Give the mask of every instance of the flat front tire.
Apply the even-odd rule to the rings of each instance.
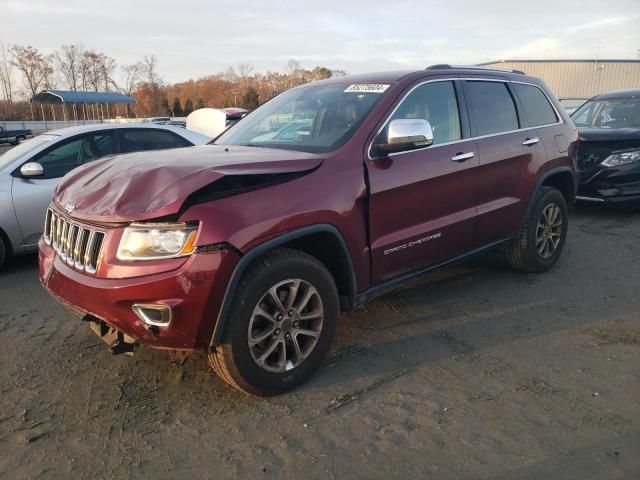
[[[223,343],[209,354],[209,361],[212,368],[221,378],[238,390],[257,396],[270,396],[284,393],[303,383],[320,367],[328,352],[334,337],[339,311],[339,303],[336,285],[328,269],[316,258],[303,252],[290,249],[277,249],[257,259],[244,274],[234,298],[223,336]]]

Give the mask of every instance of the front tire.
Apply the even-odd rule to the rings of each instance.
[[[257,259],[244,274],[234,298],[224,333],[222,345],[209,354],[209,362],[213,370],[224,380],[238,390],[257,396],[270,396],[284,393],[303,383],[320,367],[328,352],[334,337],[339,311],[338,293],[333,277],[324,265],[314,257],[303,252],[290,249],[277,249]]]
[[[550,269],[557,261],[563,249],[568,229],[568,210],[565,198],[559,190],[551,187],[542,187],[536,192],[533,206],[526,220],[520,235],[507,252],[507,258],[512,267],[529,273],[541,273]]]

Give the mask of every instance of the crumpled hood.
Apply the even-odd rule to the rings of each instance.
[[[579,127],[578,130],[581,141],[594,141],[601,142],[627,140],[640,140],[640,128],[597,128]]]
[[[148,220],[177,213],[189,195],[227,175],[239,176],[243,175],[278,174],[309,171],[318,167],[323,162],[317,155],[294,151],[278,149],[249,147],[205,145],[178,149],[141,152],[111,156],[79,167],[64,177],[59,184],[54,197],[56,203],[72,213],[73,218],[93,222],[124,222]]]

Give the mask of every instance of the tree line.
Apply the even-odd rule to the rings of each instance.
[[[344,71],[318,66],[312,69],[304,69],[297,60],[289,60],[284,72],[255,72],[252,63],[240,63],[222,72],[197,79],[172,84],[164,82],[158,70],[158,61],[155,55],[144,56],[139,62],[119,66],[115,59],[103,52],[84,48],[80,45],[63,45],[53,53],[46,54],[31,46],[0,44],[0,120],[31,120],[31,110],[27,99],[44,89],[55,89],[90,92],[119,92],[135,99],[137,104],[119,112],[123,116],[147,117],[152,116],[185,116],[195,109],[206,107],[218,108],[239,107],[251,110],[285,90],[311,81],[344,75]],[[44,116],[54,117],[55,113],[48,108]]]

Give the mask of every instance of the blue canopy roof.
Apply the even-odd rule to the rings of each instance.
[[[137,102],[131,97],[114,92],[85,92],[75,91],[53,90],[45,90],[33,96],[30,101],[33,103],[52,104],[65,103],[88,104],[133,104]]]

